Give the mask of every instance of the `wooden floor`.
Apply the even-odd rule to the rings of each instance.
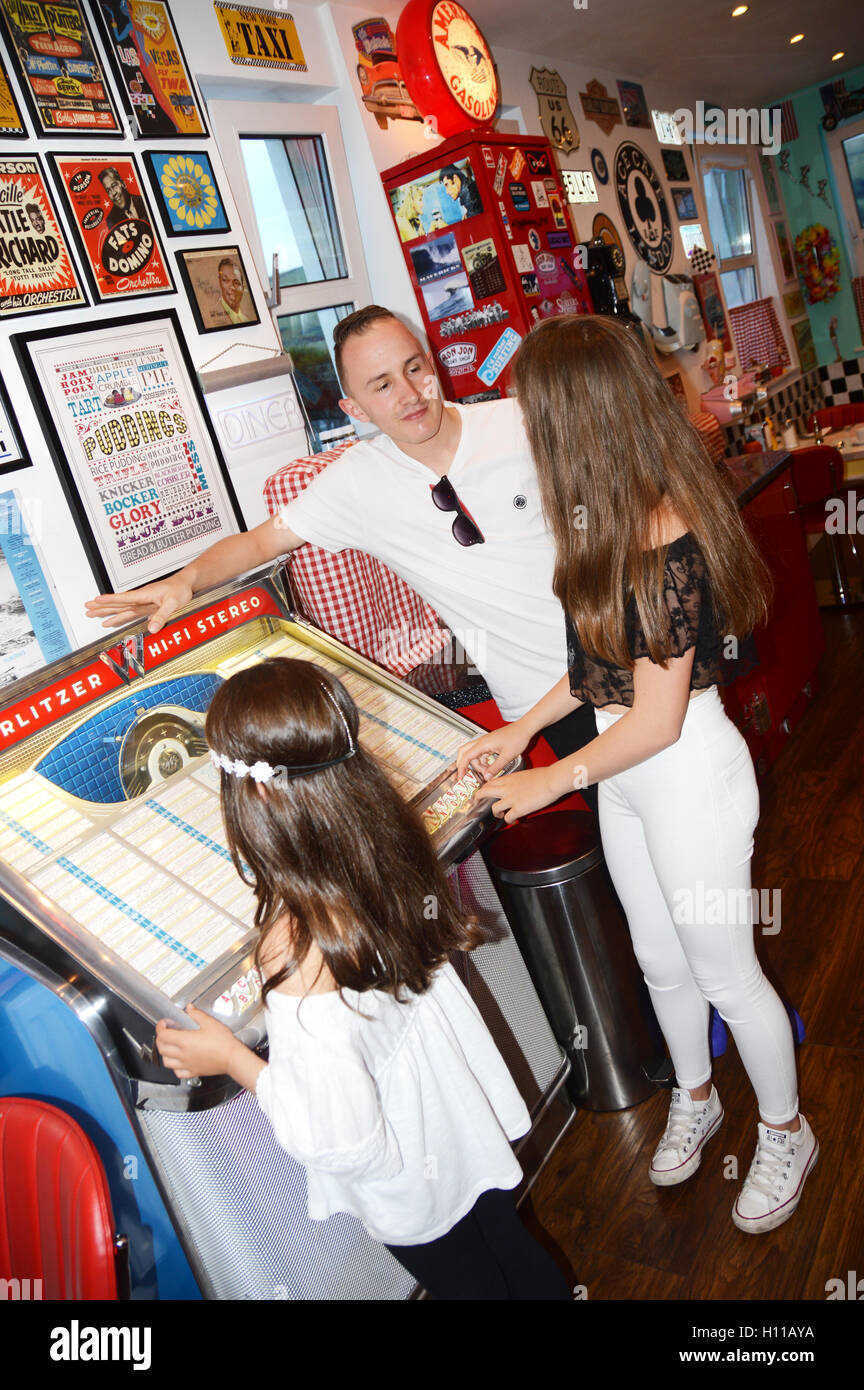
[[[710,1142],[698,1174],[677,1188],[658,1189],[648,1180],[647,1167],[665,1123],[670,1093],[664,1090],[631,1111],[601,1114],[580,1111],[533,1190],[525,1219],[591,1300],[634,1299],[824,1300],[829,1279],[864,1278],[864,704],[864,608],[844,614],[823,609],[826,643],[819,694],[762,787],[762,812],[756,839],[753,886],[782,891],[782,923],[778,935],[760,936],[757,948],[766,974],[803,1017],[808,1035],[798,1054],[801,1107],[820,1141],[821,1153],[795,1215],[776,1232],[747,1236],[732,1225],[730,1209],[755,1149],[757,1111],[754,1096],[731,1039],[713,1074],[726,1114],[720,1134]],[[739,1181],[724,1179],[724,1159],[737,1156]]]

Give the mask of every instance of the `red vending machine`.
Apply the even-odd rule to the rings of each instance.
[[[551,148],[545,138],[474,130],[449,138],[425,155],[410,159],[382,173],[404,257],[448,399],[466,402],[506,396],[510,363],[523,337],[540,318],[593,311],[584,271],[574,262],[575,240]]]

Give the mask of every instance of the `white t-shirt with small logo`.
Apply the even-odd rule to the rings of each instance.
[[[366,551],[388,565],[436,609],[484,677],[505,721],[513,721],[526,712],[567,672],[564,614],[551,589],[555,548],[542,516],[536,473],[517,401],[510,398],[456,407],[462,419],[461,440],[447,473],[460,501],[484,535],[484,543],[462,547],[451,534],[455,514],[438,510],[429,492],[437,480],[427,467],[406,454],[385,434],[359,442],[321,472],[300,495],[280,511],[286,526],[302,539],[332,552],[350,548]]]

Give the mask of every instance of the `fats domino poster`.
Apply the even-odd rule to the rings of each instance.
[[[80,284],[65,238],[58,221],[39,161],[36,157],[23,155],[0,159],[0,318],[84,305],[88,302]]]
[[[174,286],[155,228],[152,213],[142,187],[134,160],[130,155],[54,154],[53,162],[84,252],[97,299],[102,301],[173,292]]]
[[[636,251],[652,270],[660,275],[669,269],[673,254],[673,236],[670,216],[660,179],[644,152],[636,145],[625,141],[619,146],[614,159],[614,177],[619,206],[626,230]]]

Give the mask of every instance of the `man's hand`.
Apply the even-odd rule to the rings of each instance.
[[[492,802],[492,814],[509,824],[549,805],[573,789],[567,785],[563,785],[559,764],[551,767],[525,770],[494,779],[476,790],[473,800],[475,805],[485,799]]]
[[[100,595],[85,604],[88,617],[103,618],[102,627],[113,628],[150,616],[148,631],[153,634],[159,631],[172,614],[190,602],[193,595],[193,589],[177,575],[125,593],[112,593]]]

